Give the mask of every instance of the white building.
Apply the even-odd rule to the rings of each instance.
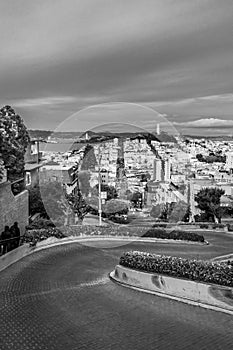
[[[153,176],[153,180],[158,181],[162,181],[169,182],[170,180],[171,174],[171,170],[170,172],[171,166],[170,161],[169,159],[165,160],[159,159],[155,159],[154,162]]]
[[[226,155],[226,169],[228,170],[233,169],[233,152],[228,152]]]

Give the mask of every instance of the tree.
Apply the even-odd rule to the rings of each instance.
[[[127,214],[128,212],[128,207],[127,203],[121,200],[117,199],[112,199],[107,201],[103,207],[103,211],[106,215],[107,216],[111,215],[110,216],[119,214],[119,215],[123,214]]]
[[[67,202],[74,213],[77,214],[78,219],[79,223],[80,224],[82,225],[83,220],[86,214],[91,211],[91,209],[89,205],[87,204],[82,195],[80,190],[78,189],[77,193],[73,194],[74,193],[68,194],[66,193],[65,195]]]
[[[203,189],[199,191],[195,197],[195,200],[198,204],[198,208],[206,213],[207,217],[213,221],[217,223],[221,223],[221,213],[220,200],[222,195],[224,195],[225,191],[221,189],[217,188],[203,188]]]
[[[29,189],[29,212],[31,216],[37,213],[40,213],[42,217],[49,219],[63,221],[63,224],[66,220],[68,215],[69,209],[68,203],[66,202],[63,187],[61,183],[56,181],[52,182],[47,182]]]
[[[78,177],[80,189],[83,195],[88,196],[90,189],[90,175],[89,171],[81,171],[78,173]]]
[[[81,170],[95,170],[95,165],[96,167],[97,163],[95,155],[93,146],[92,146],[89,144],[87,144],[85,148],[84,153],[83,159],[81,165]]]
[[[188,209],[188,204],[182,201],[176,202],[169,216],[169,222],[175,222],[184,221],[184,219]]]
[[[159,204],[154,205],[156,206],[152,206],[152,208],[150,212],[150,216],[154,217],[155,218],[159,218],[161,214],[162,210],[162,206]]]
[[[138,190],[137,192],[135,192],[131,195],[130,200],[133,203],[134,207],[141,207],[142,203],[142,192],[141,194]]]
[[[21,117],[9,106],[6,106],[0,109],[0,143],[1,157],[3,161],[5,169],[7,170],[7,175],[9,180],[12,181],[18,180],[19,178],[24,177],[24,156],[25,152],[30,140],[28,132],[25,126]],[[2,178],[2,173],[1,171],[0,178]]]
[[[114,186],[104,185],[106,184],[101,184],[101,192],[107,192],[107,200],[113,199],[118,197],[117,191]],[[98,183],[97,185],[95,185],[93,190],[92,193],[94,195],[98,196],[99,187]]]

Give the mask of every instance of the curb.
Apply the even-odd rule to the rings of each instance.
[[[124,281],[120,278],[118,273],[116,274],[116,269],[119,273],[119,265],[117,265],[114,271],[112,271],[109,275],[110,280],[124,287],[149,294],[155,295],[161,297],[185,303],[189,305],[201,307],[206,309],[211,310],[218,312],[222,312],[233,316],[233,306],[226,305],[228,308],[222,307],[223,301],[215,299],[215,304],[219,303],[221,305],[215,305],[208,303],[200,299],[205,299],[206,296],[201,295],[201,291],[203,286],[207,289],[212,287],[220,290],[218,291],[224,290],[223,286],[213,285],[204,284],[187,280],[176,279],[176,278],[163,275],[152,274],[143,272],[144,275],[139,282],[139,277],[132,274],[137,270],[134,270],[123,267],[123,271],[130,271],[131,276],[126,278],[126,281]],[[176,296],[177,292],[172,295],[171,287],[173,283],[170,282],[170,287],[169,285],[169,280],[174,280],[178,281],[180,285],[180,289],[185,290],[185,285],[187,281],[198,285],[200,289],[199,294],[198,300],[192,299],[192,296],[186,293],[186,297],[177,295]],[[160,280],[165,287],[166,290],[166,284],[168,285],[168,289],[169,293],[165,290],[159,291],[159,288],[154,287],[154,290],[148,288],[144,285],[148,285],[148,281],[143,281],[145,274],[148,279],[152,277],[156,277],[158,281]],[[213,297],[209,296],[210,300],[214,300]],[[233,288],[230,289],[233,290]]]

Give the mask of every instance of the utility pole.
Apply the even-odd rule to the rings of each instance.
[[[98,147],[98,194],[99,206],[98,210],[99,214],[99,224],[101,227],[102,223],[102,210],[101,193],[101,181],[100,164],[100,158],[101,160],[100,153],[100,144]]]

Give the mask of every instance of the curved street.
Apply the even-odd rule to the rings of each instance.
[[[222,313],[213,311],[129,289],[114,283],[108,279],[108,274],[118,262],[120,254],[124,251],[132,249],[185,256],[205,256],[212,257],[216,255],[214,246],[149,244],[135,242],[123,246],[106,249],[85,246],[77,243],[59,246],[40,251],[23,259],[0,273],[0,350],[65,350],[88,349],[186,349],[224,349],[228,350],[233,347],[233,321],[232,316]],[[226,244],[222,250],[223,254],[229,250],[229,243],[233,239],[228,236]]]

